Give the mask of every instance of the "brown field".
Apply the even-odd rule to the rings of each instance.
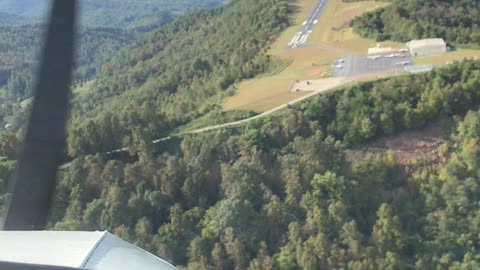
[[[382,154],[391,153],[399,165],[407,166],[412,161],[419,158],[425,158],[430,160],[429,164],[433,166],[445,158],[444,154],[439,150],[444,144],[448,144],[449,133],[443,128],[442,128],[440,123],[435,122],[421,129],[401,132],[395,135],[387,136],[381,138],[365,144],[356,145],[346,150],[347,159],[352,162],[354,166],[358,165],[358,161],[364,160],[366,156],[373,154]]]

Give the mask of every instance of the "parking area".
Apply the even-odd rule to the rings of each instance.
[[[412,64],[412,56],[407,52],[401,50],[375,54],[349,56],[345,58],[335,60],[332,66],[332,77],[344,77],[374,73],[391,73],[404,72],[404,67]]]

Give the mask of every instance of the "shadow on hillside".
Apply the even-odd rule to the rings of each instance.
[[[288,3],[288,13],[290,16],[295,15],[301,11],[301,9],[299,5],[298,4],[299,0],[289,0]]]

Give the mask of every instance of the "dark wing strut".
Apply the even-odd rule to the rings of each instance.
[[[46,225],[55,184],[56,174],[64,152],[66,135],[65,134],[65,123],[67,118],[74,51],[75,29],[76,0],[54,0],[50,15],[47,35],[43,50],[39,73],[36,83],[35,96],[23,150],[20,153],[16,170],[11,182],[9,190],[11,197],[6,206],[4,215],[0,225],[3,230],[43,230]]]

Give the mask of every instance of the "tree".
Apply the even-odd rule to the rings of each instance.
[[[377,213],[377,221],[374,226],[372,234],[372,241],[381,256],[386,256],[388,257],[387,253],[393,251],[402,251],[405,246],[406,242],[402,231],[398,217],[392,215],[392,211],[389,205],[384,203],[380,207]]]

